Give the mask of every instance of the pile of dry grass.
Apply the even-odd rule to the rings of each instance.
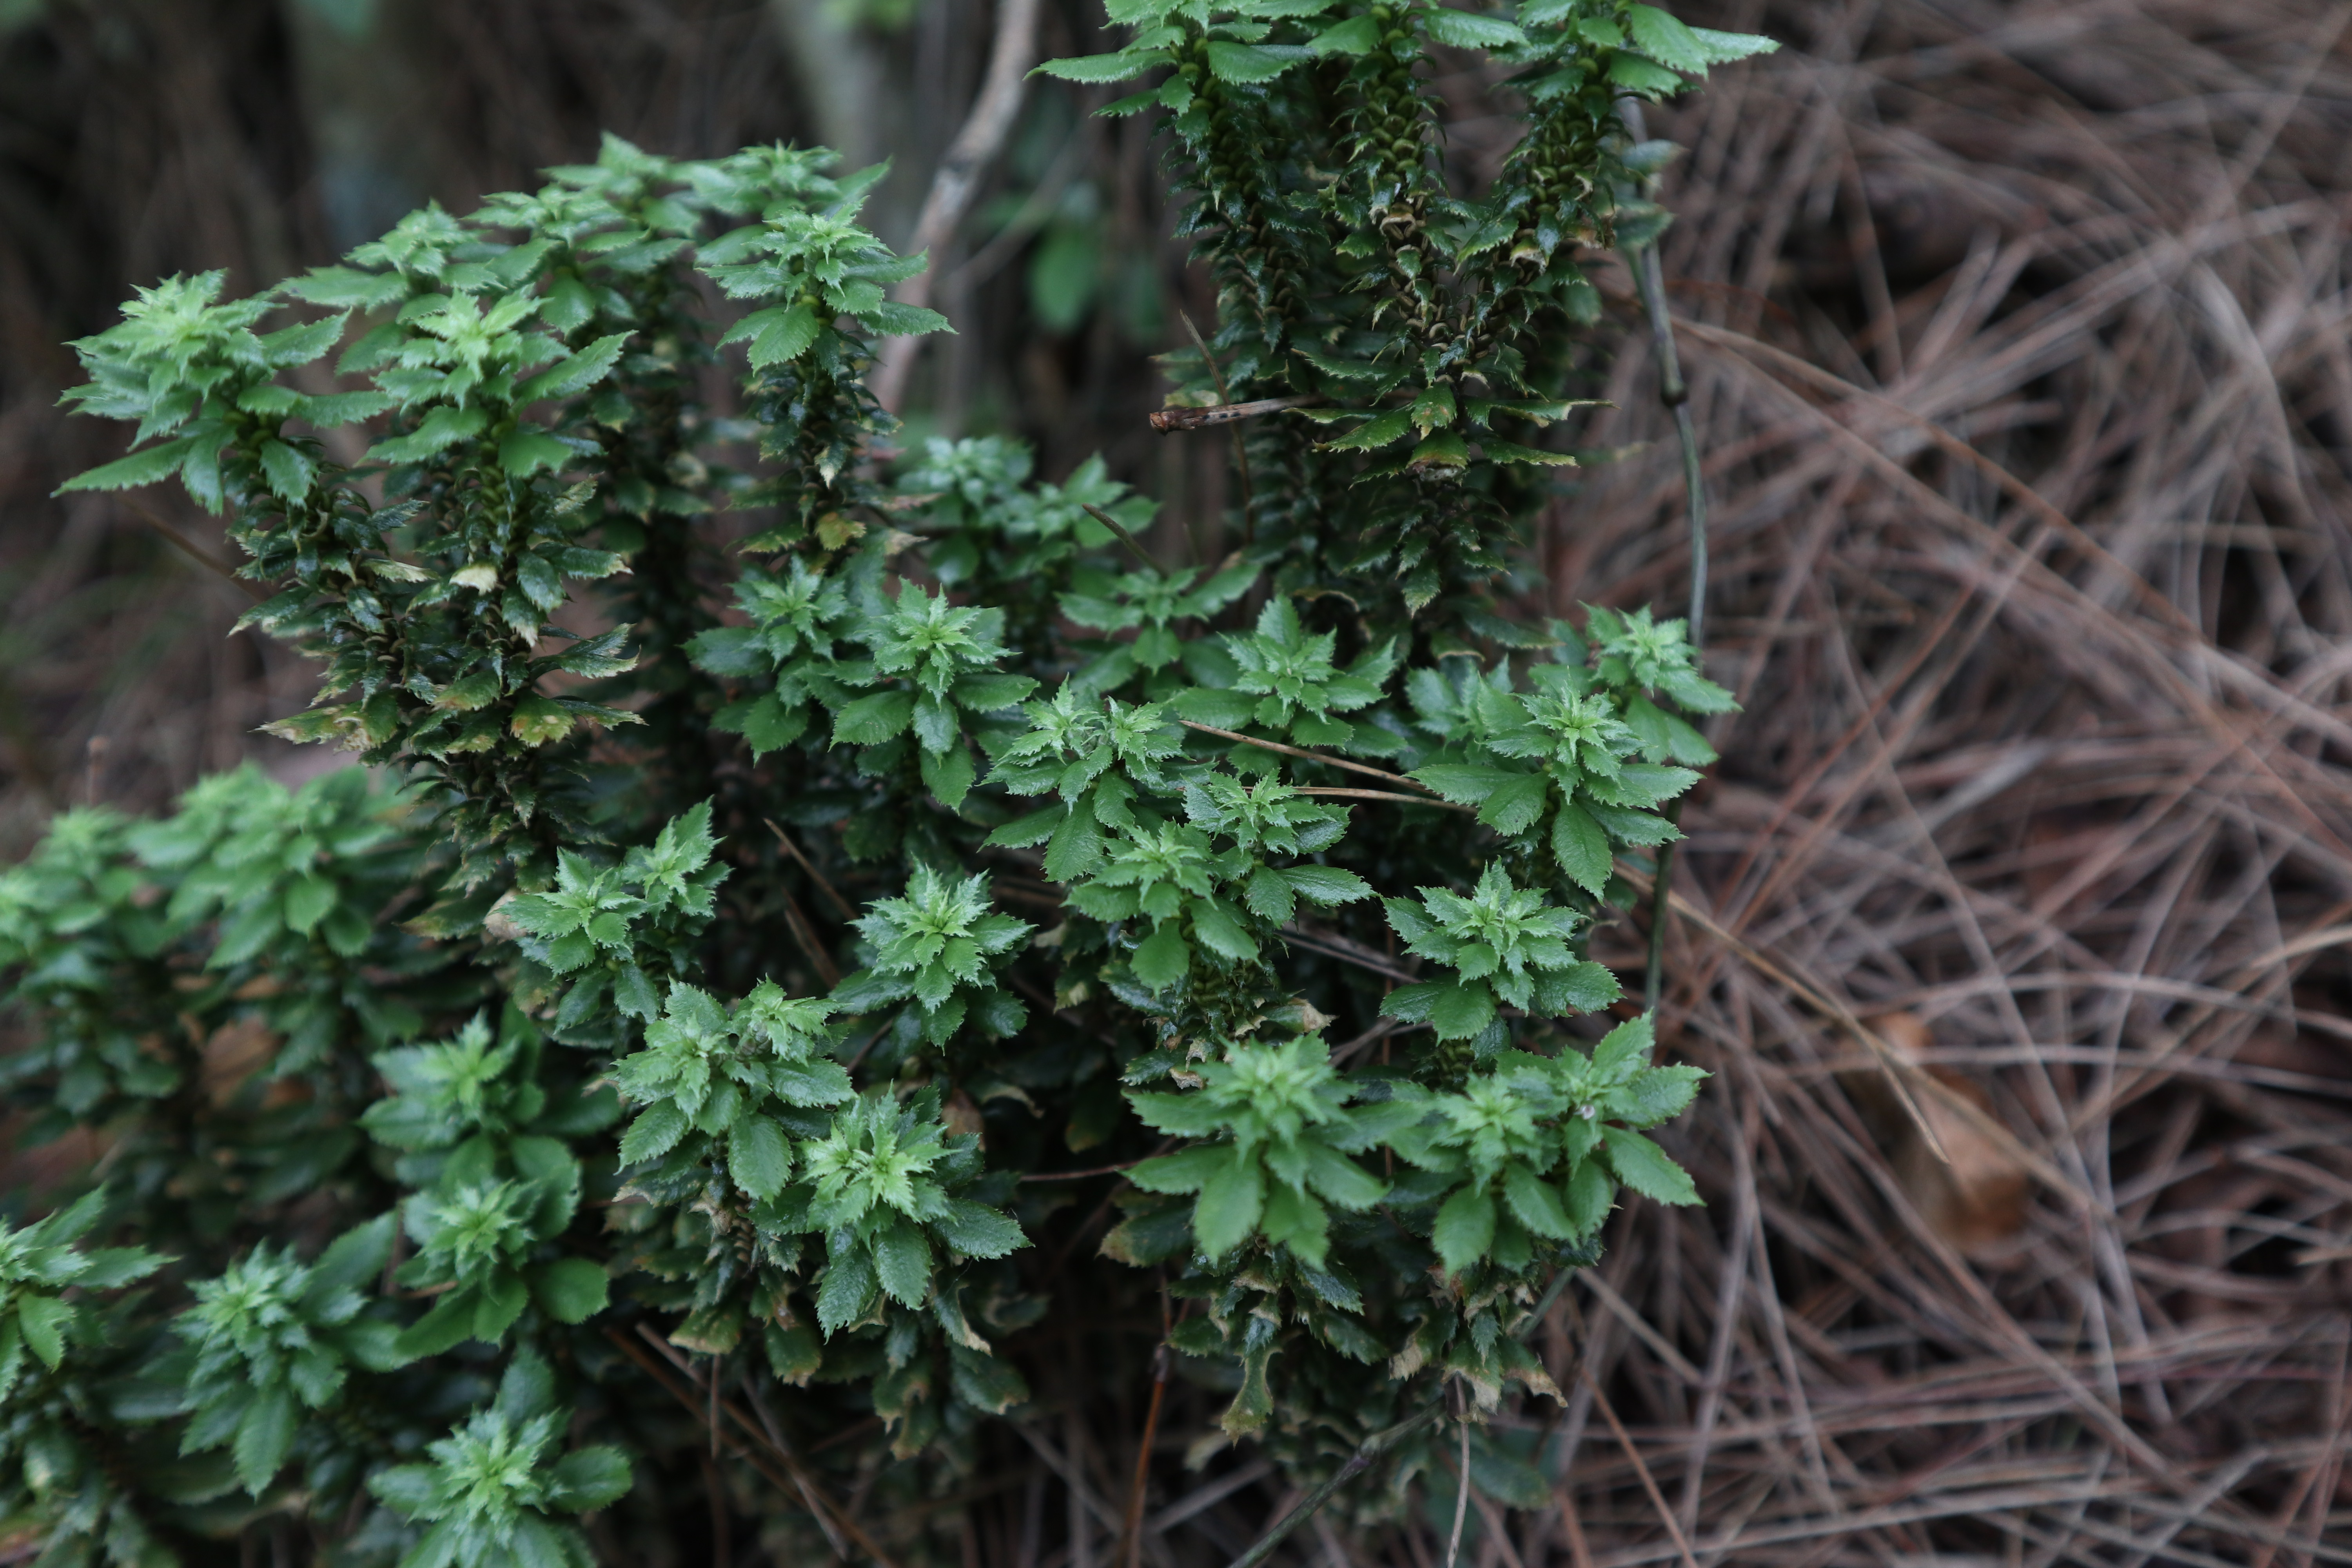
[[[1773,31],[1791,47],[1718,81],[1664,129],[1694,152],[1670,180],[1667,262],[1714,503],[1714,666],[1748,706],[1717,734],[1728,761],[1690,814],[1665,1034],[1718,1075],[1682,1139],[1713,1201],[1704,1212],[1622,1214],[1599,1277],[1571,1291],[1584,1370],[1562,1426],[1567,1514],[1528,1520],[1483,1561],[1593,1563],[2257,1563],[2352,1561],[2347,1310],[2352,1297],[2352,478],[2345,191],[2352,89],[2344,5],[1863,0],[1723,9],[1719,24]],[[1687,566],[1671,439],[1643,355],[1625,354],[1602,440],[1656,442],[1552,519],[1551,558],[1563,595],[1625,601],[1674,595]]]

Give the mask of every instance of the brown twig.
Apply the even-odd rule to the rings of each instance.
[[[1103,510],[1090,503],[1081,502],[1083,509],[1108,530],[1148,569],[1156,574],[1161,571],[1160,565],[1138,539],[1117,520]]]
[[[1685,1568],[1699,1568],[1689,1543],[1673,1510],[1669,1507],[1650,1469],[1615,1411],[1595,1380],[1588,1364],[1580,1363],[1580,1376],[1633,1469],[1661,1523],[1664,1526]]]
[[[762,818],[780,844],[833,905],[839,918],[845,921],[855,918],[856,910],[816,868],[794,841],[772,818]]]
[[[1176,1140],[1164,1141],[1153,1154],[1117,1163],[1078,1171],[1062,1172],[1025,1173],[1017,1179],[1022,1183],[1070,1181],[1123,1173],[1173,1149]]]
[[[783,901],[788,928],[828,990],[837,986],[842,977],[837,965],[825,949],[808,917],[789,889],[779,888]]]
[[[896,1568],[894,1562],[852,1518],[827,1500],[793,1457],[731,1402],[718,1398],[714,1391],[708,1405],[736,1426],[740,1437],[728,1440],[738,1455],[752,1464],[773,1486],[797,1493],[822,1524],[826,1519],[881,1568]],[[716,1442],[719,1432],[692,1386],[691,1375],[681,1368],[677,1374],[686,1382],[673,1382],[671,1372],[633,1342],[616,1327],[606,1327],[604,1336],[689,1412],[698,1422],[711,1426]],[[646,1326],[639,1324],[637,1332],[667,1361],[673,1353]]]
[[[1282,936],[1287,941],[1402,983],[1412,983],[1417,977],[1381,953],[1336,932],[1307,929],[1294,921],[1282,927]]]
[[[1255,544],[1255,515],[1253,484],[1244,432],[1236,426],[1233,433],[1233,448],[1236,471],[1244,548]],[[1217,389],[1220,408],[1229,410],[1235,409],[1223,369],[1187,310],[1178,312]],[[1185,427],[1162,423],[1162,416],[1171,411],[1162,409],[1150,416],[1153,430],[1164,434],[1172,428]],[[1229,411],[1225,419],[1230,422],[1248,416]]]
[[[941,250],[952,237],[982,178],[1000,152],[1016,120],[1034,58],[1040,0],[999,0],[992,50],[985,77],[966,120],[936,170],[907,250],[926,256],[924,269],[898,286],[897,298],[901,304],[928,305]],[[885,409],[898,412],[923,336],[907,335],[887,340],[869,382],[875,396]]]
[[[1225,403],[1207,407],[1167,407],[1151,411],[1147,418],[1152,429],[1162,434],[1209,428],[1290,409],[1320,405],[1326,400],[1313,396],[1287,396],[1255,400],[1239,404]]]
[[[260,585],[239,576],[230,568],[164,520],[136,496],[122,494],[118,499],[139,516],[150,528],[188,557],[230,584],[257,604],[265,602],[272,595]]]
[[[1190,720],[1178,721],[1185,728],[1223,739],[1352,772],[1437,798],[1435,791],[1412,778],[1327,754],[1255,737]]]
[[[1116,1560],[1121,1568],[1139,1568],[1150,1458],[1170,1376],[1172,1356],[1166,1342],[1154,1348],[1152,1384]],[[1167,1314],[1163,1297],[1163,1319]]]
[[[1398,803],[1421,807],[1435,807],[1475,815],[1477,807],[1427,795],[1413,795],[1390,792],[1339,787],[1301,786],[1297,792],[1303,795],[1336,797]]]

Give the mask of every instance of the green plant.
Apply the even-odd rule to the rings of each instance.
[[[14,1380],[0,1505],[65,1560],[152,1561],[301,1512],[336,1563],[583,1562],[590,1529],[677,1531],[677,1496],[759,1509],[804,1552],[855,1528],[835,1483],[910,1504],[971,1464],[987,1421],[1029,1418],[1028,1331],[1073,1283],[1163,1331],[1150,1284],[1181,1303],[1164,1337],[1225,1399],[1221,1422],[1310,1483],[1371,1443],[1385,1480],[1356,1506],[1393,1509],[1433,1460],[1427,1413],[1556,1391],[1522,1337],[1563,1270],[1591,1262],[1620,1187],[1675,1204],[1698,1194],[1647,1130],[1685,1108],[1700,1074],[1651,1064],[1652,1029],[1585,950],[1714,753],[1687,717],[1727,710],[1675,622],[1596,607],[1580,627],[1513,619],[1519,527],[1569,455],[1540,444],[1577,404],[1576,345],[1597,304],[1578,252],[1656,214],[1616,208],[1619,92],[1657,94],[1757,47],[1619,0],[1530,0],[1515,20],[1422,4],[1208,4],[1115,5],[1129,47],[1047,68],[1086,81],[1166,75],[1112,111],[1162,110],[1224,312],[1171,406],[1253,399],[1237,552],[1183,572],[1130,558],[1152,508],[1091,461],[1055,486],[1003,439],[933,443],[888,477],[874,449],[891,424],[862,385],[875,335],[944,326],[884,294],[911,269],[857,226],[873,172],[836,181],[822,155],[770,148],[689,164],[608,141],[599,160],[461,219],[430,207],[335,267],[225,303],[218,275],[161,283],[84,343],[79,408],[137,424],[132,452],[74,488],[179,481],[221,511],[267,597],[249,619],[320,660],[320,701],[275,727],[369,763],[289,792],[248,771],[205,782],[161,823],[74,812],[0,886],[0,957],[31,1042],[4,1070],[34,1138],[88,1126],[109,1142],[89,1198],[0,1242],[0,1382]],[[1528,133],[1486,195],[1447,189],[1422,59],[1477,50],[1513,71]],[[891,1551],[927,1560],[958,1549],[911,1509]],[[740,344],[740,418],[698,401]],[[1108,1188],[1091,1223],[1061,1203],[1076,1181]],[[325,437],[348,426],[372,443],[345,468]],[[698,279],[749,309],[706,320]],[[707,517],[741,514],[730,565]],[[134,1249],[72,1250],[103,1224]]]

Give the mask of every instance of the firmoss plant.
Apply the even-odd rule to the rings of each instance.
[[[1529,624],[1525,527],[1572,456],[1548,441],[1574,409],[1597,251],[1664,218],[1616,197],[1659,151],[1626,148],[1617,110],[1765,47],[1623,0],[1526,0],[1514,16],[1388,0],[1112,0],[1126,47],[1047,71],[1140,88],[1104,111],[1163,118],[1188,231],[1220,291],[1214,332],[1169,359],[1175,411],[1247,402],[1230,557],[1177,571],[1136,557],[1152,507],[1092,461],[1051,485],[1005,440],[937,441],[892,465],[865,377],[877,337],[947,327],[887,293],[917,268],[859,226],[876,170],[837,177],[828,154],[773,147],[681,163],[623,144],[464,218],[428,206],[344,260],[236,300],[215,272],[145,289],[81,354],[78,409],[134,426],[131,452],[67,487],[116,490],[175,479],[227,523],[262,600],[246,620],[320,662],[319,700],[270,728],[364,763],[290,791],[249,770],[204,781],[162,822],[79,810],[0,881],[0,963],[26,1046],[0,1063],[26,1145],[79,1130],[102,1152],[65,1208],[0,1224],[0,1550],[53,1563],[222,1561],[238,1538],[342,1564],[576,1563],[705,1527],[705,1492],[811,1560],[833,1539],[915,1563],[957,1556],[949,1496],[995,1423],[1033,1418],[1032,1373],[1075,1354],[1115,1381],[1149,1375],[1117,1341],[1129,1319],[1219,1394],[1222,1429],[1311,1485],[1367,1437],[1441,1404],[1470,1421],[1552,1386],[1521,1337],[1547,1285],[1591,1260],[1622,1194],[1686,1205],[1699,1194],[1647,1131],[1687,1107],[1703,1074],[1652,1063],[1653,1028],[1587,950],[1714,754],[1691,719],[1729,709],[1674,622],[1641,610]],[[1527,132],[1484,193],[1448,183],[1431,68],[1483,72]],[[1389,1442],[1359,1517],[1402,1505],[1438,1439]],[[1541,1482],[1482,1437],[1478,1484],[1524,1504]]]

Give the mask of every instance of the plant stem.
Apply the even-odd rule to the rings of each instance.
[[[1444,1413],[1443,1404],[1433,1403],[1417,1414],[1367,1438],[1335,1474],[1307,1495],[1298,1505],[1268,1530],[1242,1557],[1235,1559],[1229,1568],[1258,1568],[1292,1531],[1313,1517],[1340,1488],[1366,1469],[1392,1445],[1441,1417]]]
[[[1190,730],[1276,752],[1318,763],[1428,794],[1433,805],[1438,798],[1434,790],[1412,778],[1323,753],[1255,737],[1240,732],[1180,718],[1177,722]]]
[[[1165,434],[1206,428],[1295,408],[1318,405],[1326,400],[1318,396],[1283,396],[1237,404],[1223,404],[1211,407],[1171,407],[1151,411],[1147,421],[1155,432]]]
[[[1149,571],[1159,574],[1163,571],[1159,563],[1131,532],[1106,511],[1089,503],[1081,502],[1082,509],[1113,533]]]
[[[1394,792],[1366,790],[1339,787],[1300,786],[1296,792],[1303,795],[1337,797],[1394,802],[1420,806],[1433,806],[1475,814],[1476,807],[1431,797],[1403,795]]]
[[[1365,1470],[1389,1447],[1448,1413],[1444,1401],[1433,1401],[1417,1414],[1365,1439],[1339,1470],[1307,1494],[1291,1511],[1273,1525],[1243,1556],[1234,1560],[1228,1568],[1258,1568],[1290,1532],[1314,1517],[1343,1486]],[[1572,1278],[1573,1268],[1559,1268],[1532,1310],[1513,1332],[1522,1340],[1542,1322]],[[1467,1495],[1468,1473],[1466,1460],[1463,1471],[1464,1497]]]
[[[1164,1341],[1154,1352],[1154,1377],[1123,1526],[1120,1549],[1116,1561],[1117,1568],[1140,1568],[1141,1537],[1151,1452],[1170,1375],[1171,1352]]]
[[[1708,578],[1707,515],[1699,448],[1664,292],[1662,263],[1654,241],[1626,248],[1647,318],[1660,378],[1660,399],[1675,419],[1684,473],[1691,563],[1686,635],[1696,658],[1703,649],[1704,621]],[[1645,1008],[1655,1010],[1663,996],[1665,930],[1675,847],[1671,841],[1658,848],[1643,993]],[[1619,110],[1629,135],[1638,142],[1646,138],[1643,114],[1637,100],[1620,100]],[[1666,818],[1678,826],[1683,802],[1678,799],[1667,807]]]
[[[1465,1521],[1471,1488],[1469,1442],[1470,1424],[1466,1418],[1460,1422],[1460,1458],[1457,1476],[1457,1495],[1446,1560],[1446,1568],[1456,1568]]]
[[[1251,475],[1243,431],[1236,428],[1233,437],[1239,489],[1240,510],[1245,548],[1255,544],[1255,518]],[[1233,401],[1223,373],[1199,331],[1187,313],[1179,311],[1186,329],[1199,351],[1216,385],[1221,407],[1231,408]],[[1152,423],[1154,428],[1164,432],[1166,428],[1155,415]]]
[[[925,258],[923,269],[899,286],[897,296],[900,303],[928,305],[942,252],[1013,128],[1024,97],[1028,70],[1034,58],[1040,0],[1005,0],[997,9],[994,36],[985,78],[963,124],[935,173],[908,249]],[[908,379],[925,338],[919,334],[889,338],[877,363],[870,384],[877,402],[895,415],[904,397]]]

